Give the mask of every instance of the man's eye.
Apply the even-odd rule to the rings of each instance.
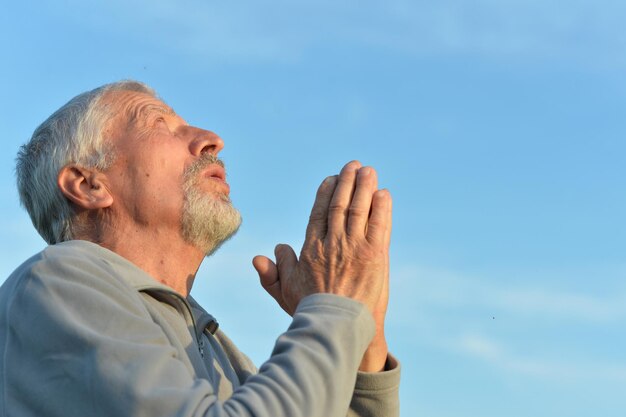
[[[169,127],[164,117],[159,117],[155,119],[154,126],[164,126],[168,128],[169,130]]]

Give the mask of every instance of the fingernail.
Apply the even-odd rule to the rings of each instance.
[[[363,167],[359,169],[358,174],[359,177],[365,177],[370,175],[372,169],[369,167]]]

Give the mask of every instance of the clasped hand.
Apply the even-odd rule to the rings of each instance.
[[[339,175],[327,177],[319,187],[307,227],[305,239],[299,258],[289,245],[281,244],[275,247],[276,262],[264,256],[255,256],[253,263],[260,277],[261,284],[288,314],[292,315],[301,299],[308,295],[318,293],[329,293],[348,297],[366,305],[373,315],[378,329],[382,329],[388,300],[389,253],[392,211],[392,200],[388,191],[377,189],[377,173],[372,167],[362,167],[358,161],[352,161],[344,166]]]

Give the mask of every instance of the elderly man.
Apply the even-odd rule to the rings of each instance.
[[[106,85],[75,97],[43,123],[18,155],[17,176],[21,200],[39,233],[51,245],[21,265],[0,288],[0,416],[290,416],[389,416],[398,415],[399,364],[387,351],[384,323],[388,297],[388,251],[391,229],[391,198],[387,190],[377,190],[376,171],[353,160],[338,175],[325,178],[317,193],[299,259],[288,245],[277,245],[274,261],[262,255],[252,260],[264,288],[292,318],[291,325],[277,340],[272,356],[257,370],[223,333],[215,320],[189,296],[200,263],[239,229],[240,215],[231,204],[223,163],[217,157],[224,144],[217,134],[189,125],[142,83],[127,81]]]

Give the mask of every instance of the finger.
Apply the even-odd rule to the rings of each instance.
[[[391,196],[388,190],[383,189],[375,192],[372,199],[372,207],[367,229],[366,238],[371,243],[384,245],[387,238],[388,240],[387,234],[390,233],[391,225],[389,224],[391,217]]]
[[[371,208],[373,195],[377,188],[377,175],[375,170],[370,167],[363,167],[357,171],[356,186],[353,198],[349,209],[347,223],[347,231],[349,235],[356,236],[364,236]]]
[[[390,193],[388,193],[389,197],[386,224],[387,227],[385,233],[384,238],[384,242],[385,248],[389,248],[390,247],[390,243],[392,230],[392,220],[393,204],[393,200],[391,197]]]
[[[271,297],[278,303],[281,308],[289,314],[292,315],[285,304],[282,292],[281,283],[279,278],[277,266],[272,260],[264,256],[256,256],[253,260],[253,264],[259,275],[260,281],[262,286]]]
[[[275,252],[276,258],[279,278],[287,279],[291,276],[295,269],[297,265],[298,261],[297,257],[293,249],[288,245],[284,244],[276,245]]]
[[[278,281],[278,270],[275,263],[267,257],[259,255],[254,257],[252,263],[258,274],[260,279],[261,285],[266,289],[274,284]]]
[[[387,212],[386,227],[383,236],[383,243],[385,251],[385,276],[383,281],[383,285],[379,301],[379,305],[378,309],[383,312],[383,318],[386,311],[389,295],[389,291],[390,255],[390,245],[392,225],[392,210],[393,202],[389,193],[389,204]]]
[[[328,208],[337,184],[337,176],[329,176],[321,183],[318,189],[313,207],[309,218],[309,222],[307,226],[306,235],[306,240],[317,239],[323,240],[326,235],[327,229]]]
[[[358,161],[352,161],[344,166],[339,176],[337,185],[328,209],[328,228],[327,235],[340,235],[345,233],[346,221],[355,186],[357,170],[362,166]]]

